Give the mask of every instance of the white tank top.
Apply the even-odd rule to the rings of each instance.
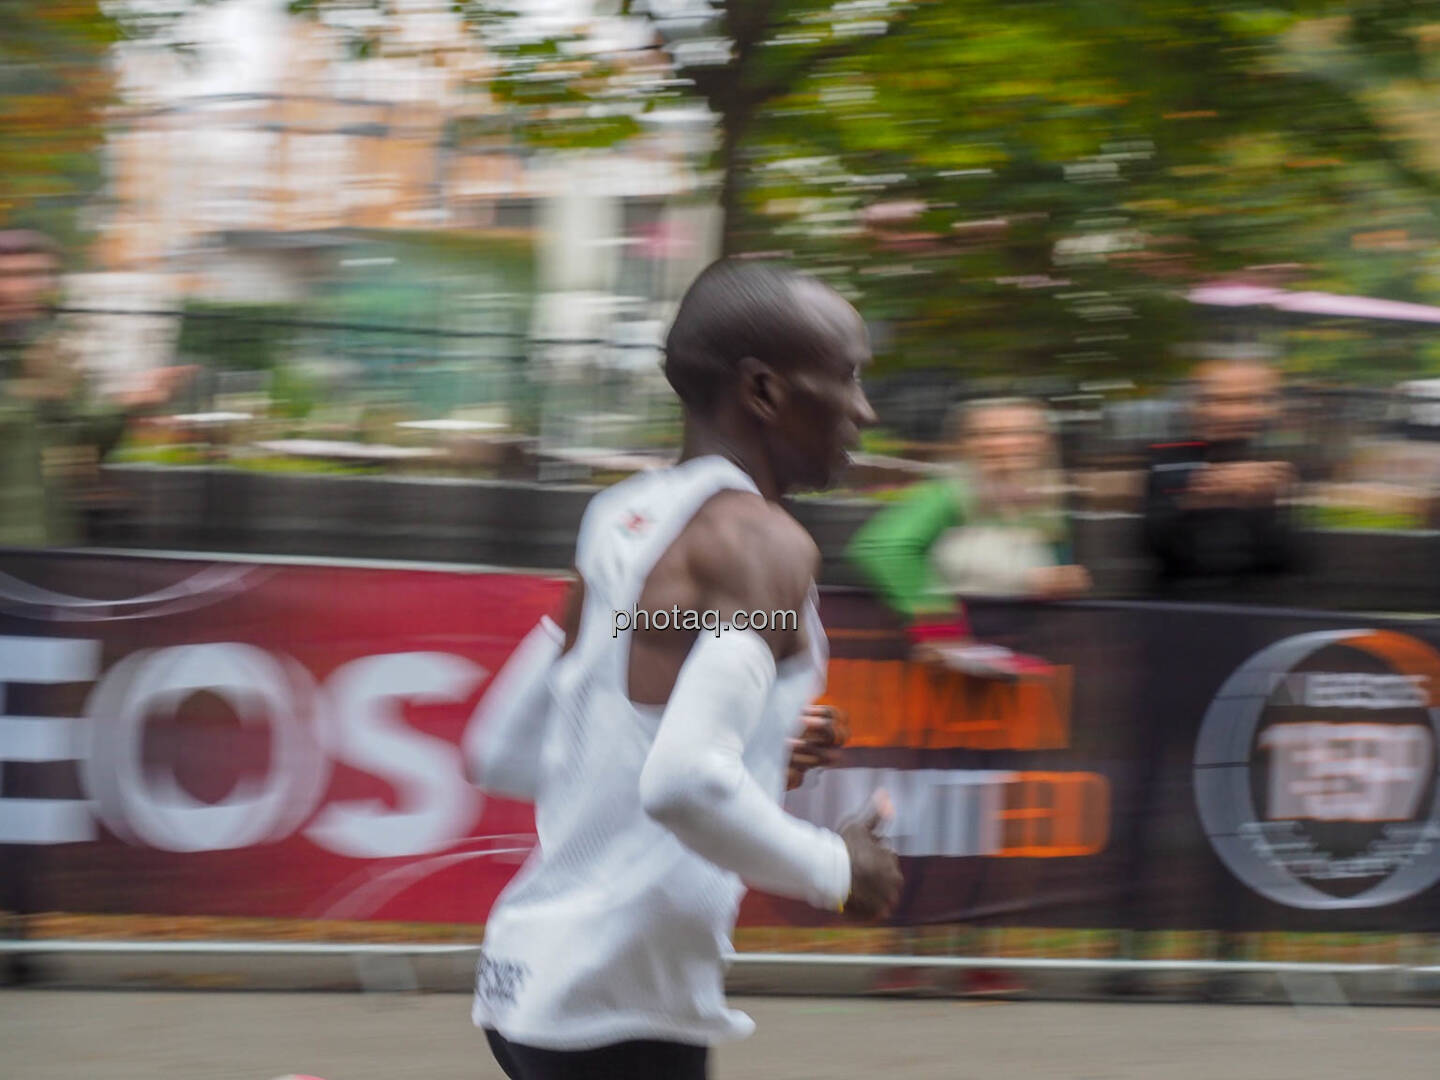
[[[586,510],[578,538],[576,565],[585,582],[584,608],[576,645],[555,667],[536,806],[537,848],[498,900],[487,923],[472,1012],[473,1021],[521,1044],[556,1050],[583,1049],[631,1039],[660,1039],[705,1045],[746,1037],[755,1029],[750,1017],[726,1007],[723,988],[725,959],[744,886],[735,875],[701,858],[643,812],[638,781],[664,710],[632,703],[628,696],[629,633],[614,633],[614,611],[634,611],[653,567],[703,505],[722,489],[758,490],[744,471],[723,458],[710,456],[633,477],[595,496]],[[828,652],[813,585],[803,613],[809,649],[780,663],[763,715],[744,751],[744,762],[758,783],[778,801],[782,798],[788,761],[787,740],[800,731],[802,710],[823,691]]]

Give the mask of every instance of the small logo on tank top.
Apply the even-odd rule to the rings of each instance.
[[[495,959],[482,951],[478,961],[475,988],[477,996],[490,1003],[513,1005],[517,994],[529,973],[527,965],[510,961]]]
[[[646,531],[651,523],[650,519],[636,512],[631,512],[622,527],[624,531],[632,535],[639,535]]]

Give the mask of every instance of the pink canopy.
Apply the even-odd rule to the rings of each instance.
[[[1324,316],[1338,316],[1440,324],[1440,307],[1403,302],[1316,292],[1298,292],[1268,287],[1242,284],[1212,284],[1191,289],[1186,297],[1193,303],[1226,307],[1268,307],[1274,310]]]

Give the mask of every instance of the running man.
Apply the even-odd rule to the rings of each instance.
[[[877,838],[881,801],[837,834],[788,815],[779,805],[791,768],[816,764],[816,739],[791,758],[806,706],[823,691],[828,653],[816,606],[817,545],[777,501],[786,491],[828,487],[874,415],[858,380],[870,352],[862,319],[838,294],[813,279],[761,264],[722,260],[701,274],[683,300],[666,344],[665,372],[685,408],[684,446],[678,466],[635,476],[595,496],[583,517],[564,629],[546,620],[522,643],[492,686],[466,760],[479,787],[535,802],[539,845],[496,904],[488,920],[472,1012],[506,1074],[516,1080],[558,1077],[702,1078],[710,1045],[750,1035],[754,1022],[725,1005],[722,973],[738,906],[747,885],[864,920],[888,914],[901,889],[898,859]],[[682,613],[680,630],[655,617],[617,634],[615,612]],[[723,630],[696,632],[694,625],[714,611]]]

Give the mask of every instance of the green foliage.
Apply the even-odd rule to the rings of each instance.
[[[221,466],[247,471],[277,474],[348,475],[378,475],[384,472],[383,466],[368,464],[350,464],[278,455],[247,455],[242,451],[236,451],[217,461],[209,449],[197,445],[124,446],[112,454],[110,459],[113,464],[141,464],[174,467]]]
[[[142,446],[129,446],[123,445],[111,453],[109,461],[114,464],[137,464],[160,465],[171,467],[201,466],[207,463],[208,457],[206,452],[202,447],[186,445]]]
[[[1386,512],[1357,507],[1329,506],[1311,506],[1304,508],[1302,519],[1307,527],[1319,529],[1335,529],[1377,531],[1398,531],[1422,529],[1428,524],[1421,515],[1396,511]]]
[[[382,475],[385,471],[383,466],[372,464],[348,464],[308,458],[274,455],[252,456],[235,456],[224,463],[229,467],[248,471],[281,474],[356,475]]]
[[[35,3],[8,0],[0,3],[0,226],[37,228],[53,236],[66,250],[73,250],[82,233],[80,215],[86,201],[100,189],[103,179],[99,154],[103,139],[103,111],[112,97],[112,77],[108,62],[110,46],[122,35],[119,23],[104,10],[99,0],[47,0]]]
[[[290,420],[302,420],[309,416],[320,402],[320,391],[314,381],[307,378],[293,365],[284,363],[276,365],[270,391],[272,413],[277,417]]]
[[[286,304],[241,304],[201,301],[187,301],[183,310],[178,343],[178,353],[189,362],[197,363],[216,371],[276,371],[288,356],[294,330],[284,322],[298,318],[299,308]]]
[[[1388,46],[1354,26],[1303,21],[1306,15],[1346,13],[1342,4],[1293,5],[1287,11],[1235,3],[990,4],[972,0],[909,8],[902,28],[856,53],[824,63],[756,113],[743,165],[752,178],[735,220],[739,249],[783,249],[838,283],[890,329],[880,367],[935,363],[1010,376],[1060,372],[1081,379],[1121,375],[1148,383],[1177,371],[1176,343],[1214,334],[1213,317],[1174,299],[1185,284],[1262,264],[1296,264],[1286,284],[1420,301],[1440,299],[1415,252],[1434,241],[1433,175],[1402,134],[1399,111],[1360,89],[1381,86]],[[1409,254],[1357,251],[1356,233],[1403,231]],[[1427,19],[1427,5],[1388,8],[1391,40]],[[864,211],[886,204],[914,203],[920,212],[890,225],[867,224]],[[1392,357],[1386,368],[1413,368],[1413,361]],[[1349,361],[1377,358],[1368,347]],[[1339,81],[1333,70],[1364,72]]]
[[[1432,134],[1440,5],[1431,0],[1309,0],[1274,5],[1235,0],[1112,0],[1091,4],[790,0],[731,0],[681,32],[656,22],[674,64],[659,76],[642,55],[595,57],[574,37],[501,46],[497,96],[521,117],[516,131],[549,147],[590,146],[625,133],[595,117],[636,116],[685,95],[705,101],[721,128],[715,155],[728,251],[779,252],[835,282],[883,329],[878,370],[923,365],[1018,377],[1056,373],[1079,380],[1121,376],[1147,384],[1174,374],[1183,363],[1174,345],[1217,334],[1215,317],[1176,299],[1184,285],[1261,265],[1294,264],[1281,284],[1425,302],[1440,300],[1440,280],[1418,254],[1435,245],[1434,199],[1440,159]],[[1376,378],[1428,368],[1421,345],[1412,340],[1381,342],[1367,329],[1343,347],[1298,354],[1296,366],[1329,371],[1359,365]],[[510,18],[483,3],[458,4],[487,35]],[[867,214],[906,203],[917,212],[883,224]],[[692,51],[698,40],[720,36],[729,56]],[[1374,233],[1404,238],[1389,251],[1359,239]]]

